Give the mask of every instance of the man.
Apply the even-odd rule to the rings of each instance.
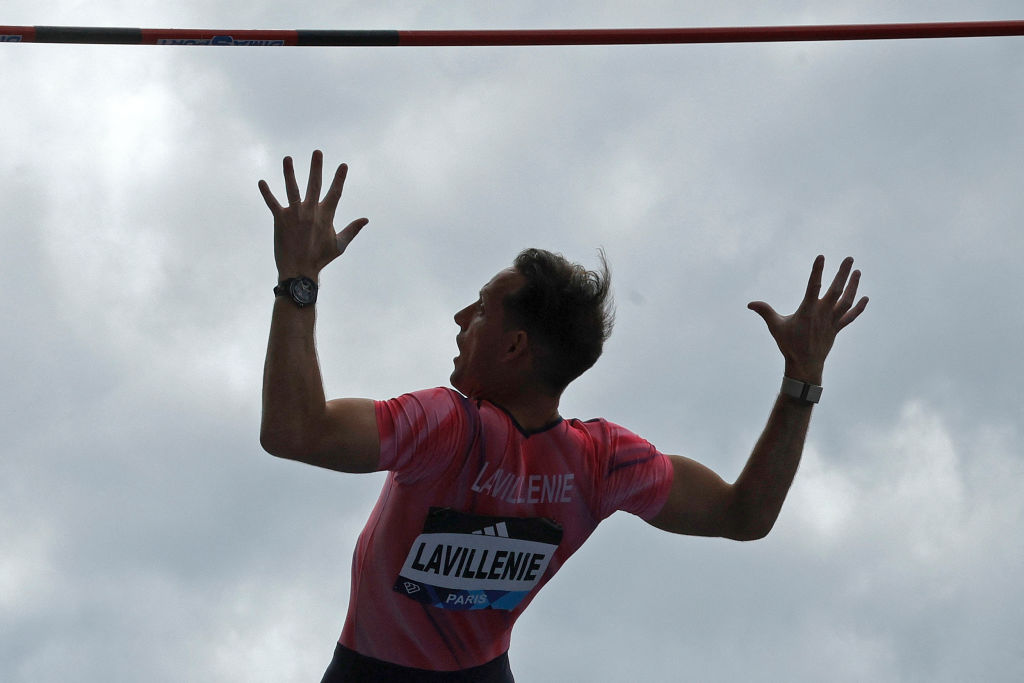
[[[868,298],[855,302],[860,275],[847,257],[824,296],[819,298],[825,258],[815,259],[804,299],[794,314],[782,317],[763,301],[748,305],[764,319],[785,360],[785,377],[765,428],[739,478],[731,486],[707,468],[687,458],[662,454],[634,433],[604,420],[562,420],[557,407],[563,389],[597,360],[611,327],[608,271],[590,272],[549,252],[529,249],[482,287],[477,300],[456,314],[458,352],[449,388],[420,391],[387,401],[325,398],[315,350],[314,307],[319,272],[342,253],[368,221],[360,218],[336,234],[333,224],[348,168],[341,164],[321,202],[322,153],[313,154],[305,198],[301,196],[290,157],[283,161],[288,206],[280,205],[264,180],[258,185],[274,217],[275,255],[279,277],[265,368],[261,444],[274,455],[345,472],[390,471],[382,492],[355,549],[349,611],[334,659],[322,681],[513,681],[506,655],[513,623],[541,588],[605,517],[619,509],[632,512],[656,527],[676,533],[748,540],[764,537],[773,526],[796,471],[814,403],[819,399],[824,362],[838,332],[864,311]]]

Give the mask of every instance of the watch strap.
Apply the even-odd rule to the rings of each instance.
[[[793,397],[811,404],[815,404],[819,402],[823,390],[822,386],[808,383],[788,377],[784,376],[782,382],[781,393]]]

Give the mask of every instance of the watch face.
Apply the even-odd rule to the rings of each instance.
[[[296,303],[303,306],[315,303],[317,292],[316,284],[309,278],[302,277],[294,279],[290,284],[290,295]]]

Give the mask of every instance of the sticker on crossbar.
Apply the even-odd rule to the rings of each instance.
[[[236,39],[229,35],[220,35],[210,38],[165,38],[156,40],[156,44],[161,45],[213,45],[218,46],[222,45],[233,46],[282,46],[286,45],[285,40]]]

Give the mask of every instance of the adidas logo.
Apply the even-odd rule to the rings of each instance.
[[[509,538],[509,536],[505,522],[501,522],[495,525],[484,527],[483,529],[472,532],[475,535],[482,535]]]

